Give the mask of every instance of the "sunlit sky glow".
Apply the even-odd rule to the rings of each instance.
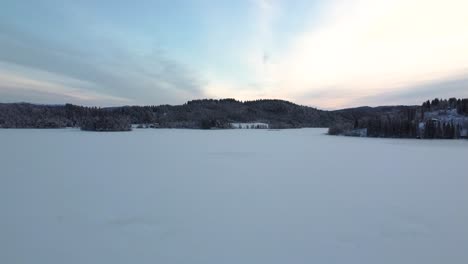
[[[86,105],[181,104],[188,100],[202,98],[233,98],[244,100],[263,98],[280,98],[306,105],[329,109],[366,105],[419,104],[423,100],[436,97],[468,97],[468,0],[316,0],[241,0],[237,1],[189,0],[182,1],[56,0],[3,0],[0,10],[0,102],[63,103],[67,102]]]

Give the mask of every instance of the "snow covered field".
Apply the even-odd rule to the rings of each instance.
[[[422,263],[468,263],[468,141],[371,139],[325,136],[325,129],[275,130],[160,130],[146,129],[120,133],[96,133],[63,128],[58,130],[0,130],[0,263],[68,263],[107,263],[111,264],[128,263],[212,263],[216,264],[281,263]]]

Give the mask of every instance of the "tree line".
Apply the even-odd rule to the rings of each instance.
[[[334,122],[341,119],[340,115],[327,111],[323,111],[310,107],[297,105],[283,100],[259,100],[242,102],[234,99],[204,99],[190,101],[182,105],[138,106],[128,106],[103,108],[79,106],[70,104],[60,105],[39,105],[23,103],[11,104],[0,104],[0,128],[46,128],[79,127],[85,130],[105,131],[122,130],[129,130],[132,124],[149,124],[153,127],[170,128],[193,128],[198,129],[221,128],[231,128],[230,123],[237,122],[241,123],[256,122],[267,123],[274,128],[326,127]]]
[[[468,129],[468,99],[459,99],[455,98],[445,99],[426,100],[421,106],[406,106],[382,108],[378,108],[371,111],[365,108],[350,109],[348,112],[349,117],[347,122],[342,123],[338,123],[329,128],[329,134],[358,135],[364,135],[368,137],[412,138],[441,139],[454,139],[468,136],[465,131]],[[364,131],[363,134],[358,132]]]
[[[145,124],[144,127],[208,129],[213,128],[232,128],[231,123],[266,123],[272,128],[330,127],[329,134],[364,135],[371,137],[426,138],[457,138],[467,135],[463,132],[468,128],[468,99],[437,99],[429,100],[418,106],[398,106],[362,107],[332,111],[325,111],[310,107],[298,105],[284,100],[271,100],[267,99],[248,101],[240,101],[228,98],[219,100],[211,99],[192,100],[182,105],[136,106],[108,107],[104,108],[80,106],[71,104],[59,105],[40,105],[24,103],[0,104],[0,128],[49,128],[78,127],[84,130],[99,131],[125,131],[130,130],[132,124]]]
[[[456,109],[458,114],[463,115],[468,115],[468,99],[463,99],[451,98],[447,100],[448,99],[440,99],[436,98],[431,101],[432,100],[428,100],[422,104],[422,109],[423,113],[425,112],[429,112],[433,111],[451,109]]]

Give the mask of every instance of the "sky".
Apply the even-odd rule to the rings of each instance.
[[[335,109],[367,105],[419,104],[425,100],[435,98],[468,97],[468,1],[464,0],[192,0],[144,0],[134,1],[112,0],[0,0],[0,102],[26,102],[50,104],[70,103],[96,106],[182,104],[188,100],[204,98],[235,98],[241,100],[276,98],[325,109]]]

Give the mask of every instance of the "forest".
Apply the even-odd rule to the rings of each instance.
[[[146,124],[151,127],[160,128],[192,128],[196,129],[225,128],[230,128],[230,122],[262,122],[267,123],[273,128],[326,127],[337,121],[342,122],[341,117],[331,112],[323,111],[310,107],[297,105],[283,100],[260,100],[243,102],[232,99],[215,100],[211,99],[189,101],[183,105],[137,106],[107,107],[108,108],[86,107],[69,104],[61,105],[39,105],[24,103],[0,104],[0,128],[50,128],[79,127],[84,130],[103,131],[123,131],[131,129],[131,124]]]
[[[455,98],[445,99],[436,99],[424,101],[421,106],[384,107],[373,109],[375,111],[367,111],[359,108],[346,110],[347,117],[348,122],[334,124],[329,129],[329,134],[336,135],[361,136],[374,137],[397,138],[414,138],[437,139],[454,139],[467,137],[468,123],[468,99],[459,99]]]
[[[268,124],[270,128],[279,129],[284,128],[329,127],[329,134],[334,135],[403,138],[440,138],[449,139],[466,137],[468,126],[468,99],[436,99],[423,102],[421,106],[396,106],[362,107],[330,111],[325,111],[310,107],[299,105],[283,100],[272,100],[266,99],[242,102],[234,99],[210,99],[192,100],[182,105],[136,106],[106,107],[102,108],[81,106],[69,104],[61,105],[42,105],[23,103],[0,104],[0,128],[54,128],[77,127],[87,131],[130,131],[133,124],[138,124],[142,127],[161,128],[222,129],[232,128],[231,123],[240,123],[259,122]]]

